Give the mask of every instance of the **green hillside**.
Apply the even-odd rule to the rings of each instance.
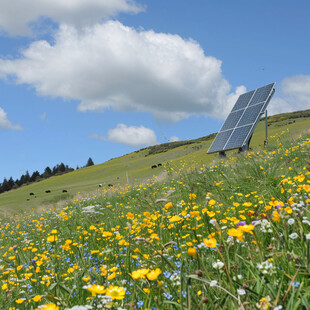
[[[117,158],[112,159],[104,163],[84,168],[59,176],[52,177],[46,180],[32,184],[0,194],[0,211],[5,215],[27,210],[30,212],[90,194],[101,193],[107,191],[112,191],[116,187],[124,186],[128,183],[132,185],[142,183],[154,178],[164,178],[166,173],[166,165],[177,167],[184,164],[191,164],[197,165],[211,161],[219,155],[215,154],[207,154],[208,149],[216,134],[212,134],[195,140],[172,142],[146,148],[140,150]],[[293,137],[309,129],[310,119],[310,110],[281,114],[269,117],[268,135],[272,136],[283,131],[288,131]],[[265,121],[261,120],[254,133],[251,142],[251,147],[263,146],[265,138]],[[160,163],[163,165],[155,169],[150,168]],[[44,193],[49,189],[52,193]],[[113,184],[113,187],[108,187],[108,184]],[[35,195],[28,195],[33,192]],[[63,190],[68,191],[63,194]],[[103,187],[99,188],[100,183]]]

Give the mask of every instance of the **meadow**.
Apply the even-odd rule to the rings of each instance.
[[[192,140],[175,142],[163,144],[153,147],[146,148],[93,166],[84,168],[59,176],[54,176],[46,180],[35,182],[7,192],[0,194],[0,215],[13,215],[22,211],[34,212],[32,210],[39,210],[43,207],[49,206],[61,205],[74,199],[88,196],[90,192],[95,194],[98,190],[98,184],[102,184],[105,189],[109,183],[115,186],[138,185],[146,183],[146,179],[160,178],[166,174],[164,167],[159,167],[151,170],[151,166],[155,164],[168,162],[178,168],[183,164],[190,165],[200,165],[211,162],[218,157],[218,154],[207,154],[207,151],[212,141],[212,135]],[[295,112],[276,115],[269,117],[268,135],[274,135],[288,129],[291,135],[295,136],[309,128],[310,116],[310,110]],[[265,122],[262,120],[258,125],[251,140],[251,147],[263,147],[263,143],[265,138]],[[51,190],[49,194],[44,193],[47,190]],[[36,195],[30,196],[31,191]],[[63,190],[68,190],[64,194]]]
[[[173,162],[165,163],[162,169],[167,173],[164,180],[153,178],[140,184],[116,186],[109,190],[103,188],[94,195],[74,200],[62,206],[54,207],[37,214],[24,213],[18,216],[2,219],[0,229],[1,244],[0,249],[0,309],[27,310],[146,309],[310,309],[310,209],[310,132],[292,138],[286,131],[272,137],[265,149],[256,146],[249,152],[241,154],[231,153],[227,158],[200,165],[192,157],[192,163],[179,161],[177,166]]]

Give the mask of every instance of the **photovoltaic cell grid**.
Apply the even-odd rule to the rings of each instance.
[[[228,116],[209,149],[208,153],[218,152],[243,147],[248,142],[259,120],[260,116],[264,113],[269,102],[274,92],[274,88],[275,82],[265,86],[240,95],[231,112]]]

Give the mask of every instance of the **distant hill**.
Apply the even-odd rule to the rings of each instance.
[[[150,182],[155,179],[160,180],[165,177],[166,171],[166,165],[174,167],[178,167],[182,165],[200,165],[211,161],[219,155],[206,153],[216,134],[214,133],[197,139],[165,143],[145,148],[117,158],[112,159],[104,163],[79,169],[60,176],[54,176],[48,179],[25,186],[0,194],[0,212],[7,213],[13,213],[23,210],[36,210],[41,208],[50,206],[87,195],[91,193],[95,195],[99,193],[107,193],[117,187],[125,187],[131,185]],[[296,112],[284,113],[268,117],[268,135],[271,136],[284,131],[288,131],[293,136],[305,131],[309,130],[310,118],[310,110]],[[252,137],[250,147],[262,147],[265,139],[265,123],[263,118],[259,123]],[[98,186],[102,183],[102,187]]]

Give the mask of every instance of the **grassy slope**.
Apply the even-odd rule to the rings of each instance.
[[[149,155],[149,148],[144,149],[118,158],[113,159],[101,164],[85,168],[60,176],[53,177],[49,179],[1,194],[0,195],[0,211],[12,213],[16,212],[22,209],[37,209],[43,206],[56,203],[60,201],[71,199],[78,194],[95,193],[99,191],[106,190],[108,184],[119,185],[123,185],[127,184],[127,176],[130,184],[137,184],[164,173],[165,166],[154,169],[150,167],[155,164],[169,162],[170,165],[178,166],[184,163],[189,164],[193,162],[199,164],[211,161],[219,155],[206,153],[212,141],[213,140],[196,139],[188,144],[179,146],[171,149],[172,143],[168,146],[169,150],[164,152]],[[301,112],[297,115],[292,113],[281,114],[281,117],[273,116],[269,119],[270,125],[267,132],[271,136],[288,129],[293,136],[309,129],[310,117],[308,111]],[[265,138],[265,122],[261,121],[255,131],[251,143],[251,147],[262,145]],[[100,183],[104,186],[102,190],[97,187]],[[44,193],[47,189],[51,190],[50,194]],[[69,193],[62,193],[62,189],[66,189]],[[35,197],[28,194],[31,192],[35,193]]]

